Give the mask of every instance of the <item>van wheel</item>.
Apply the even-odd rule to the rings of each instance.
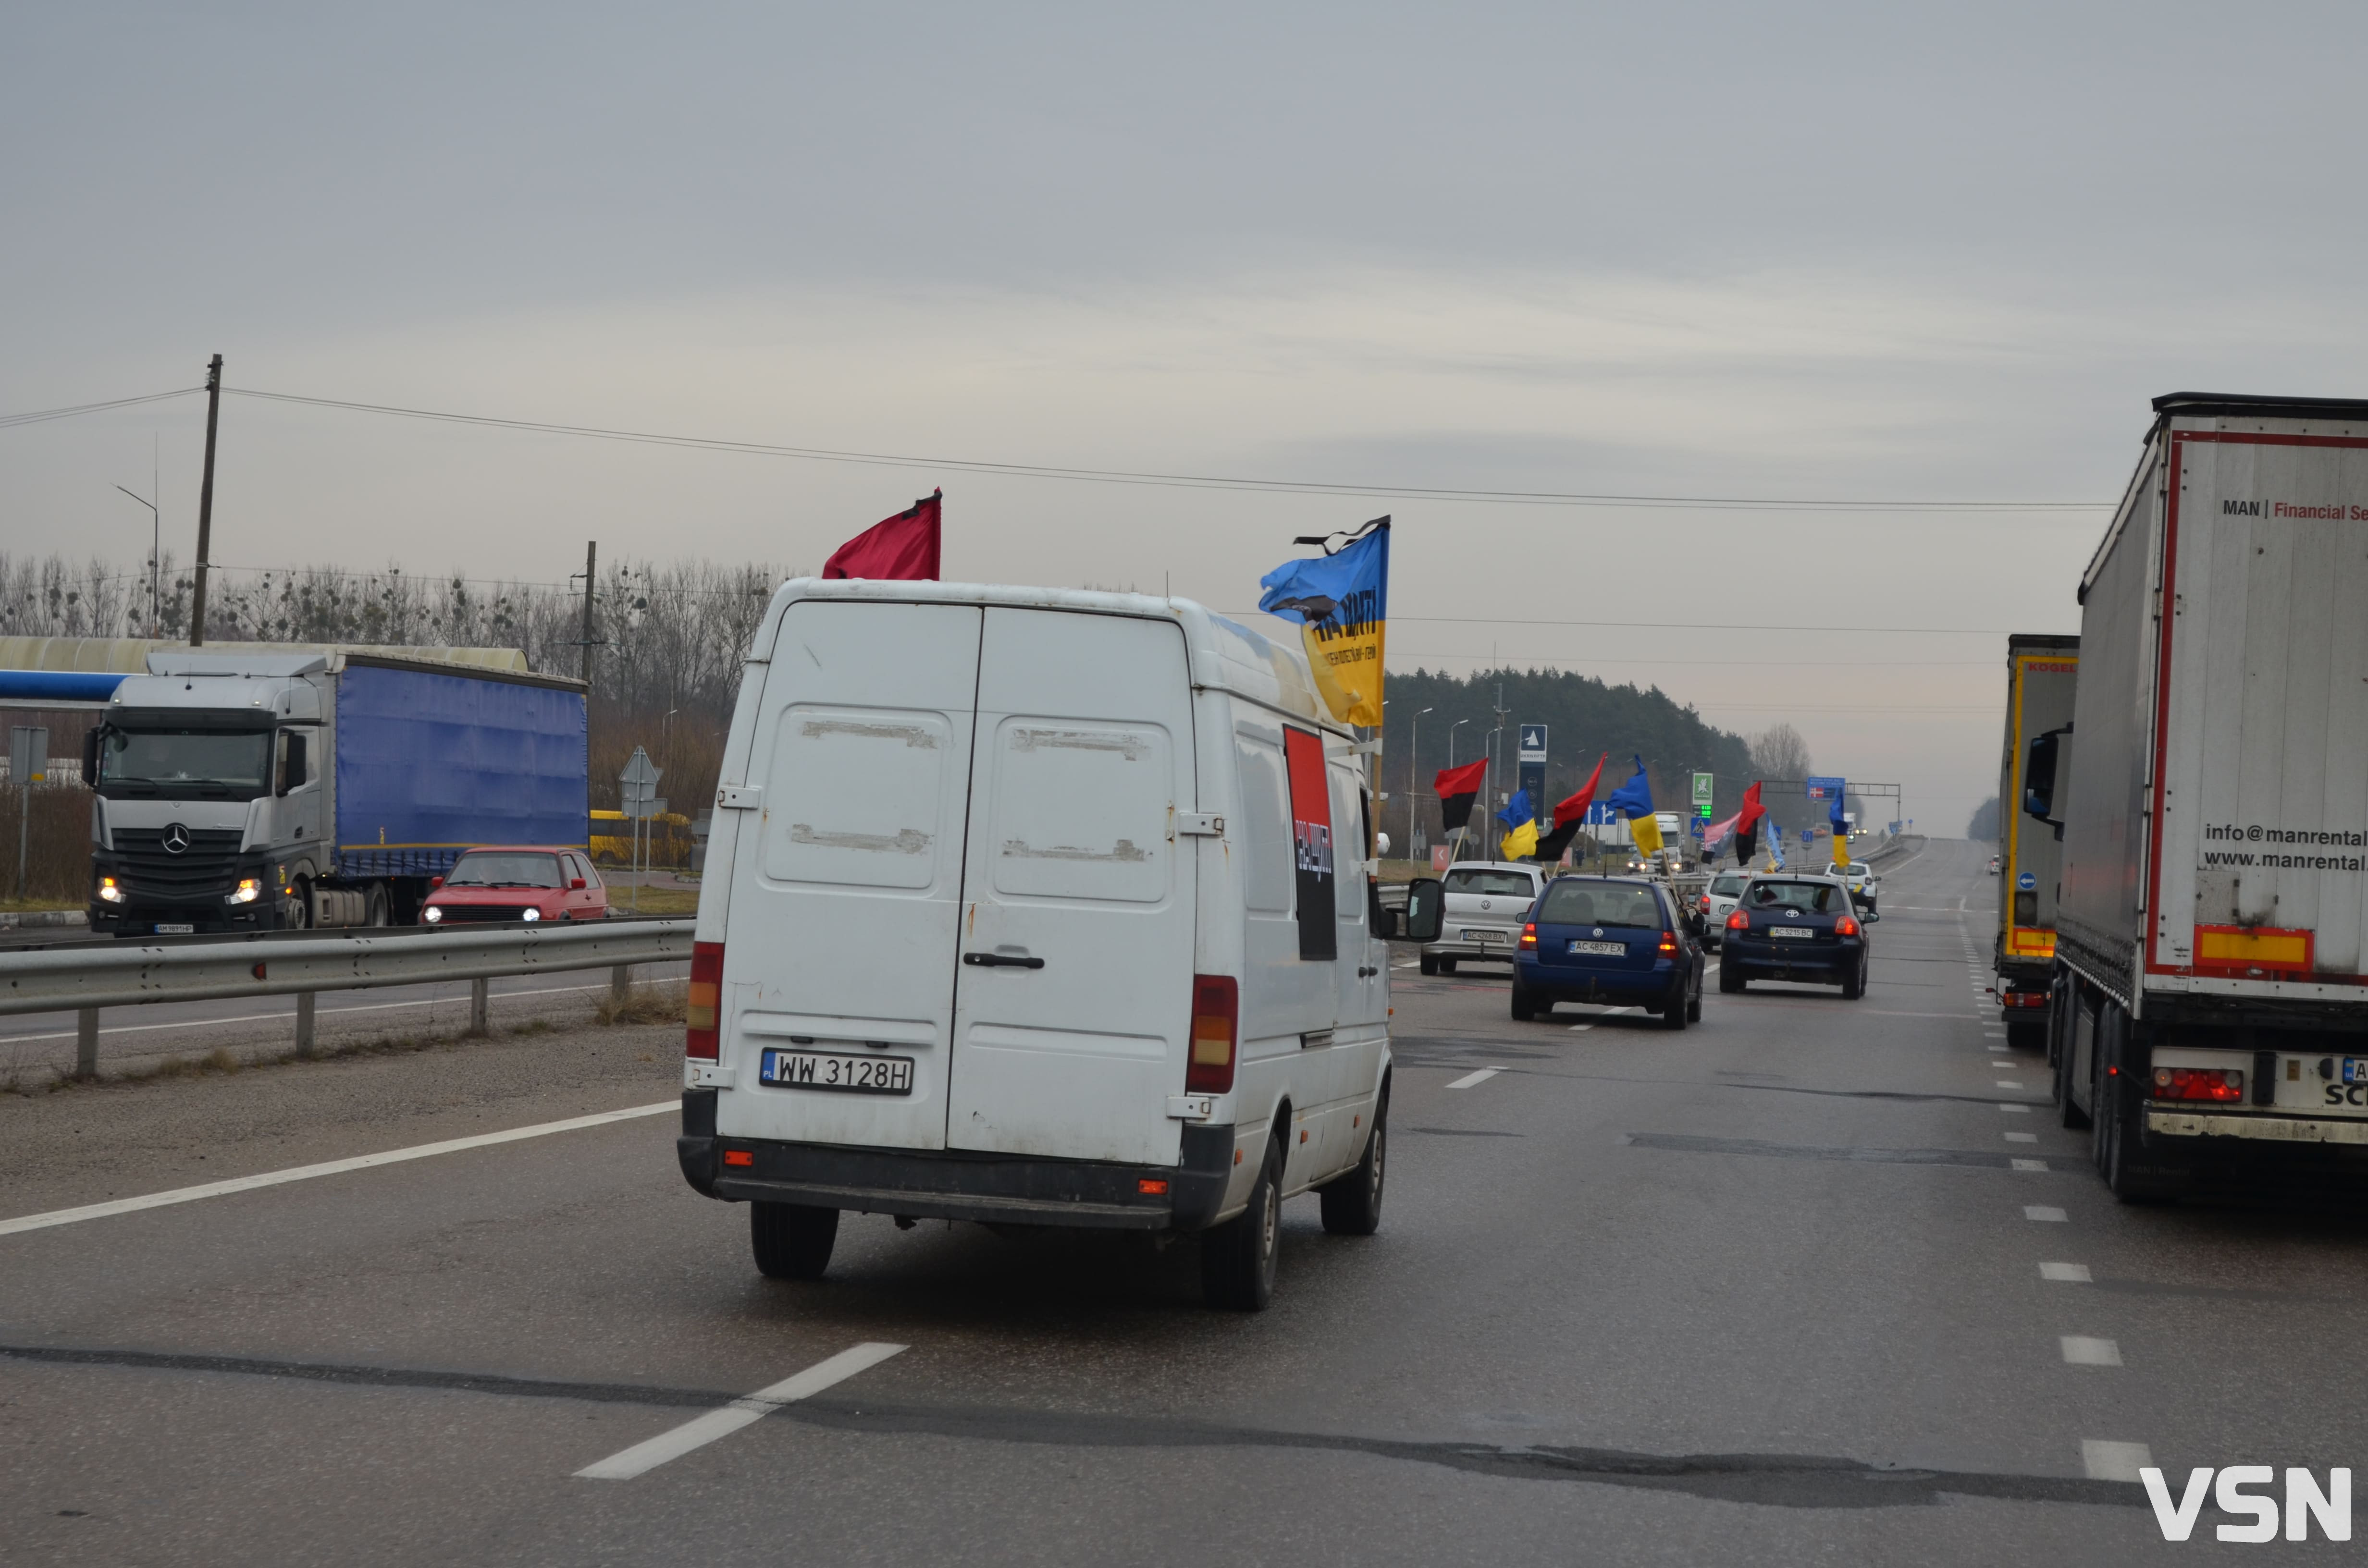
[[[1446,975],[1452,975],[1457,973],[1457,960],[1452,957],[1441,956],[1436,960],[1436,972]]]
[[[1719,983],[1719,989],[1722,994],[1742,994],[1746,989],[1747,982],[1739,968],[1722,962]]]
[[[833,1251],[839,1218],[838,1210],[758,1200],[750,1204],[752,1250],[760,1273],[768,1278],[818,1280],[825,1271]]]
[[[1531,994],[1516,981],[1510,988],[1510,1016],[1513,1020],[1526,1022],[1533,1020],[1537,1011],[1536,1005]]]
[[[1372,1128],[1362,1157],[1356,1167],[1318,1189],[1324,1230],[1333,1235],[1370,1236],[1378,1230],[1385,1177],[1387,1100],[1386,1088],[1375,1103]]]
[[[1438,960],[1435,955],[1424,953],[1418,957],[1418,968],[1421,974],[1427,976],[1436,975],[1438,971]]]
[[[1280,1189],[1282,1169],[1281,1144],[1270,1141],[1247,1209],[1242,1214],[1204,1233],[1202,1246],[1202,1278],[1205,1301],[1209,1306],[1247,1312],[1261,1311],[1271,1299],[1279,1248]]]

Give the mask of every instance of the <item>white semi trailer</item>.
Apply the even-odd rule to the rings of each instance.
[[[2082,578],[2080,653],[2072,726],[2031,741],[2022,809],[2063,833],[2049,1048],[2066,1126],[2092,1122],[2096,1163],[2114,1192],[2127,1199],[2167,1197],[2269,1161],[2331,1171],[2368,1159],[2368,403],[2179,393],[2162,397],[2130,486]]]

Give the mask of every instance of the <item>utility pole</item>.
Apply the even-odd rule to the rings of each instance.
[[[597,562],[597,541],[587,541],[581,639],[582,656],[581,676],[588,689],[592,672],[593,652],[595,573]]]
[[[211,533],[211,517],[214,483],[216,447],[222,362],[222,356],[217,352],[210,360],[207,387],[209,396],[195,568],[190,646],[202,646],[204,640]]]

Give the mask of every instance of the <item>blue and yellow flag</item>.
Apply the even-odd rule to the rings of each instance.
[[[1334,719],[1348,723],[1378,728],[1383,722],[1383,660],[1390,518],[1385,516],[1368,524],[1338,551],[1319,558],[1289,562],[1262,577],[1260,610],[1299,622],[1315,684]]]
[[[1510,861],[1531,858],[1537,853],[1539,839],[1538,824],[1526,789],[1516,791],[1505,808],[1497,814],[1498,820],[1506,824],[1508,830],[1500,838],[1500,858]]]
[[[1628,781],[1608,797],[1606,804],[1620,811],[1630,822],[1632,833],[1636,847],[1645,857],[1657,853],[1663,846],[1654,808],[1646,769],[1639,755],[1635,759],[1635,772]]]

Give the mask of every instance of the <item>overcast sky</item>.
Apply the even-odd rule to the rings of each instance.
[[[1040,7],[15,7],[0,25],[1,415],[197,384],[215,350],[238,387],[545,421],[925,457],[1398,485],[1821,499],[2112,501],[2127,477],[2154,394],[2178,388],[2368,396],[2360,162],[2368,6],[1910,6]],[[1242,609],[1296,535],[1394,513],[1393,667],[1549,664],[1658,686],[1736,731],[1792,719],[1827,770],[1906,785],[1909,812],[1951,832],[1996,779],[2004,631],[2078,630],[2073,589],[2103,514],[1951,516],[1539,506],[1218,493],[706,453],[408,421],[232,398],[223,414],[213,554],[233,567],[314,562],[560,581],[597,538],[605,555],[757,559],[811,570],[846,536],[943,483],[948,577],[1158,588]],[[192,399],[0,432],[0,548],[142,557],[151,452],[160,443],[167,543],[193,543],[202,406]],[[1779,632],[1560,625],[1608,619],[1801,626]]]

